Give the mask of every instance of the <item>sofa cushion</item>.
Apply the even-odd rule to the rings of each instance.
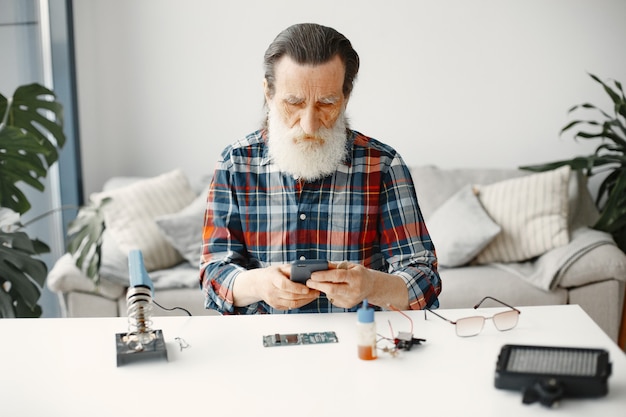
[[[492,265],[476,265],[456,268],[441,268],[440,273],[443,285],[443,290],[439,296],[440,308],[446,309],[457,308],[471,308],[484,297],[488,295],[514,306],[545,305],[559,305],[568,303],[568,291],[562,288],[556,288],[552,291],[546,291],[536,287],[520,279],[516,275]],[[492,307],[496,304],[485,304],[484,307]]]
[[[421,211],[428,225],[429,218],[436,210],[441,205],[464,186],[467,185],[480,184],[485,185],[501,181],[506,179],[515,178],[529,174],[530,172],[513,169],[490,169],[468,168],[449,169],[428,165],[422,166],[412,166],[410,169],[414,183],[419,204]]]
[[[517,262],[530,259],[569,242],[568,213],[568,188],[571,170],[568,165],[554,170],[530,175],[519,178],[511,179],[484,186],[476,186],[479,190],[479,199],[492,219],[503,228],[501,232],[476,258],[476,263],[483,264],[498,262]]]
[[[154,289],[162,289],[191,288],[198,290],[201,294],[199,281],[200,279],[199,267],[193,266],[186,262],[183,262],[170,268],[154,271],[149,274],[154,283]]]
[[[481,204],[471,185],[466,185],[444,203],[433,213],[428,222],[427,227],[436,250],[438,260],[440,265],[450,267],[460,266],[468,263],[485,247],[494,239],[501,229],[489,216]]]
[[[103,281],[109,281],[127,287],[129,284],[129,277],[128,254],[120,249],[112,235],[110,230],[105,229],[102,236],[101,261],[99,272],[100,278]]]
[[[75,291],[64,294],[65,302],[66,306],[67,306],[65,314],[69,317],[116,317],[120,315],[120,311],[118,307],[119,300],[125,300],[125,296],[114,300],[111,300],[94,294]]]
[[[558,285],[564,288],[573,288],[588,285],[592,283],[614,279],[622,281],[626,281],[626,255],[616,246],[612,244],[606,244],[595,247],[584,254],[575,262],[570,265],[562,272],[562,276]]]
[[[137,249],[142,250],[145,266],[148,271],[170,267],[182,261],[182,257],[168,242],[159,230],[154,220],[157,216],[177,212],[189,204],[196,196],[187,179],[181,170],[175,170],[168,173],[135,182],[127,186],[91,195],[94,202],[108,197],[112,200],[106,204],[103,209],[106,227],[110,232],[120,249],[127,254],[130,250]]]
[[[71,254],[66,253],[57,260],[48,274],[46,284],[51,291],[61,293],[69,292],[73,291],[98,294],[106,298],[115,299],[124,294],[126,285],[123,285],[106,280],[101,280],[98,286],[90,279],[77,267]]]
[[[569,268],[581,262],[589,252],[599,247],[614,246],[614,242],[610,234],[584,227],[573,232],[569,243],[550,250],[540,256],[524,262],[498,263],[490,264],[512,274],[532,285],[545,291],[550,291],[562,285],[563,279],[570,279],[566,275]],[[610,271],[620,272],[608,266],[607,268],[598,268],[594,271],[583,267],[589,275],[584,279],[587,284],[597,280],[611,279],[616,276],[606,274]]]
[[[199,264],[201,254],[202,240],[202,229],[208,191],[208,186],[192,203],[179,212],[158,216],[155,221],[160,230],[171,245],[191,264],[195,266]]]

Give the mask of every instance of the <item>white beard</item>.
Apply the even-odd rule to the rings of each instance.
[[[304,133],[299,125],[289,128],[276,116],[276,112],[271,106],[268,115],[269,149],[269,155],[281,171],[300,179],[307,181],[314,181],[330,175],[335,172],[340,163],[344,160],[347,152],[346,147],[347,134],[346,136],[347,121],[343,110],[332,128],[321,127],[315,134],[314,138],[309,137]]]

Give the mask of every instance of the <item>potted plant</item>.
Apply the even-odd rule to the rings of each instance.
[[[66,138],[63,132],[63,116],[62,107],[52,91],[38,84],[31,84],[18,87],[12,97],[8,98],[0,94],[0,305],[0,317],[40,317],[42,310],[37,303],[47,274],[47,266],[36,256],[49,251],[48,245],[36,239],[32,239],[21,229],[20,216],[31,209],[31,204],[18,186],[21,182],[42,192],[45,188],[42,181],[51,165],[58,161],[58,152],[65,143]]]
[[[626,252],[626,100],[621,83],[615,80],[610,83],[605,83],[593,74],[589,74],[593,80],[600,84],[613,102],[613,113],[607,113],[589,102],[570,108],[569,113],[579,110],[592,111],[597,115],[597,119],[575,119],[569,123],[561,130],[561,134],[575,127],[579,128],[573,139],[594,140],[598,139],[602,142],[591,155],[576,157],[572,159],[531,166],[524,166],[519,168],[538,172],[551,170],[568,164],[572,169],[583,171],[588,177],[601,173],[608,174],[600,185],[596,201],[600,216],[593,228],[610,233],[621,250]]]
[[[0,96],[0,317],[40,317],[42,312],[38,302],[48,272],[46,264],[37,257],[41,254],[49,252],[49,246],[37,239],[31,239],[23,230],[25,226],[21,223],[20,216],[31,209],[31,204],[17,184],[22,183],[41,191],[45,188],[42,180],[46,177],[48,170],[59,158],[59,152],[67,140],[63,131],[63,107],[56,99],[54,92],[36,83],[18,87],[12,97]],[[101,208],[109,199],[105,199],[97,205],[91,203],[80,210],[77,218],[70,222],[68,230],[68,251],[73,255],[76,265],[98,284],[102,239],[104,224]],[[31,220],[33,222],[57,210],[76,207],[58,207]]]

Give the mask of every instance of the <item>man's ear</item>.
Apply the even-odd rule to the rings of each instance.
[[[271,97],[270,96],[269,86],[268,82],[266,78],[264,78],[263,81],[263,86],[265,98],[266,103],[269,103]]]

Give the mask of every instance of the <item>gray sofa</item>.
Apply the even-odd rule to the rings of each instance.
[[[515,306],[579,304],[613,340],[617,340],[622,314],[626,276],[626,255],[615,246],[609,235],[589,229],[597,215],[586,181],[580,174],[567,172],[533,174],[513,169],[442,169],[432,166],[415,166],[411,168],[421,209],[437,250],[443,287],[440,297],[441,308],[470,308],[487,294]],[[141,217],[141,230],[151,228],[153,234],[143,243],[161,239],[162,246],[170,245],[169,251],[148,258],[149,274],[155,284],[155,300],[164,307],[183,307],[195,315],[216,313],[204,309],[204,296],[199,288],[197,264],[200,252],[200,235],[208,179],[193,186],[179,172],[150,179],[113,178],[105,186],[103,195],[91,196],[96,199],[121,190],[113,199],[122,203],[105,218],[107,225],[103,245],[101,279],[98,287],[77,269],[68,254],[60,258],[49,273],[47,286],[59,296],[68,317],[125,316],[126,310],[125,297],[128,275],[124,249],[136,238],[137,233],[125,236],[119,232],[134,228],[132,222],[119,220],[132,211],[127,207],[144,198],[155,206],[153,195],[144,195],[141,186],[149,182],[171,203],[174,189],[178,203]],[[160,185],[164,177],[171,179],[177,177],[169,187]],[[156,308],[154,314],[182,314]],[[187,186],[193,193],[179,191]],[[165,266],[158,261],[168,258]]]

